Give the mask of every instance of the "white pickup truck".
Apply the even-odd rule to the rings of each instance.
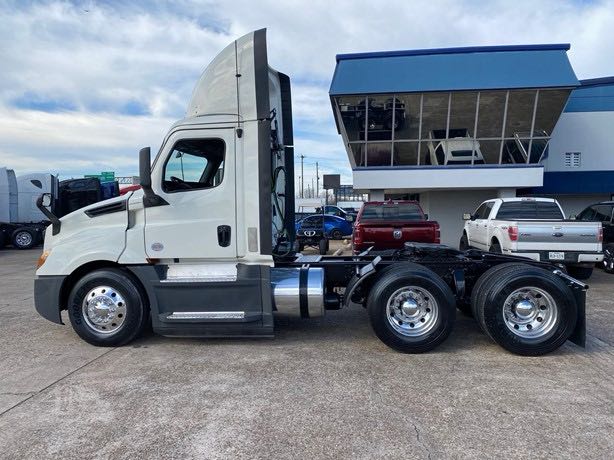
[[[594,264],[603,260],[602,248],[603,232],[601,223],[565,220],[562,209],[556,200],[547,198],[499,198],[485,201],[471,214],[464,214],[465,225],[459,245],[461,249],[475,248],[492,252],[526,257],[539,261],[547,261],[564,265],[570,275],[580,279],[587,279],[591,276]]]

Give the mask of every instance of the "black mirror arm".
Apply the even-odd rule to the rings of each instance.
[[[43,205],[43,198],[45,194],[41,194],[37,199],[36,204],[38,209],[48,218],[52,225],[52,235],[56,235],[60,232],[61,228],[61,222],[59,218]]]
[[[143,204],[145,208],[166,205],[168,205],[168,202],[154,192],[152,188],[151,173],[151,155],[149,147],[142,148],[139,153],[139,181],[144,194],[143,197]]]

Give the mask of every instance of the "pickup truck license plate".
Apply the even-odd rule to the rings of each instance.
[[[564,260],[565,256],[565,253],[563,252],[549,252],[548,256],[550,260]]]

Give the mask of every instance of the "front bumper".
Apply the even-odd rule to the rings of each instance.
[[[58,324],[64,324],[61,319],[60,290],[67,276],[61,275],[59,276],[37,276],[34,281],[34,297],[35,307],[38,313],[43,317],[48,320]]]

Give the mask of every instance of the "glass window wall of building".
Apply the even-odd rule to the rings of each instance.
[[[571,89],[558,89],[497,90],[394,94],[336,97],[334,101],[343,138],[347,142],[356,166],[363,167],[402,166],[430,166],[502,164],[538,164],[547,153],[547,145],[553,129],[565,105]]]

